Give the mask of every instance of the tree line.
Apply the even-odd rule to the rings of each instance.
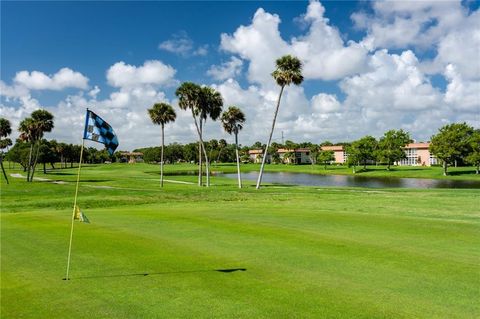
[[[148,148],[136,149],[144,153],[146,162],[160,162],[160,182],[163,187],[163,163],[176,161],[198,162],[198,185],[203,186],[203,166],[206,172],[206,186],[210,186],[210,161],[230,161],[234,158],[237,163],[238,181],[241,188],[240,169],[240,161],[248,159],[248,148],[239,148],[238,135],[244,124],[246,119],[242,111],[236,106],[231,106],[223,112],[223,99],[220,93],[211,87],[184,81],[175,91],[180,109],[191,113],[198,139],[197,143],[182,144],[175,143],[165,146],[164,135],[165,125],[176,120],[176,112],[171,105],[164,103],[156,103],[147,112],[153,123],[161,126],[161,148]],[[27,173],[27,180],[32,181],[37,163],[42,163],[45,171],[47,163],[53,167],[59,160],[63,168],[68,161],[72,167],[80,146],[44,140],[43,135],[53,129],[53,115],[45,110],[36,110],[19,125],[20,137],[7,154],[8,160],[20,164]],[[309,148],[312,163],[321,163],[325,165],[334,160],[333,152],[320,149],[329,142],[318,145],[310,143],[296,144],[288,140],[283,146],[272,141],[273,134],[283,93],[286,87],[292,84],[299,85],[303,82],[302,63],[294,56],[286,55],[276,60],[276,67],[271,76],[280,88],[269,136],[266,144],[256,142],[251,148],[262,149],[262,162],[256,188],[260,188],[266,158],[270,153],[272,162],[279,161],[278,148],[285,148],[292,151],[297,146]],[[465,123],[454,123],[442,127],[437,135],[432,136],[430,150],[442,163],[446,176],[449,165],[462,161],[476,166],[478,175],[480,164],[480,132]],[[412,141],[408,132],[401,130],[389,130],[377,141],[373,136],[366,136],[350,143],[344,143],[348,157],[347,164],[354,168],[359,165],[366,165],[373,161],[380,161],[387,164],[387,170],[394,163],[406,157],[404,146]],[[224,140],[205,140],[203,129],[208,119],[215,121],[220,119],[224,130],[235,137],[235,144],[230,145]],[[122,160],[122,154],[118,152],[111,158],[106,151],[99,151],[94,148],[86,148],[85,153],[86,162],[95,163]],[[1,150],[13,145],[8,137],[11,132],[10,123],[5,119],[1,119]],[[293,151],[283,155],[286,159],[294,157]],[[7,178],[3,165],[3,150],[0,157],[3,173]]]

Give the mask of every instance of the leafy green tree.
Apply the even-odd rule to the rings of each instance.
[[[284,163],[289,164],[295,164],[295,153],[291,151],[287,151],[289,152],[284,153],[283,160]]]
[[[347,166],[352,168],[354,175],[356,172],[356,166],[360,164],[360,159],[361,161],[359,150],[351,145],[349,145],[345,147],[346,152],[348,155],[347,159],[346,160]]]
[[[8,178],[5,170],[3,164],[3,149],[7,148],[8,146],[12,145],[12,143],[10,139],[5,137],[11,134],[12,131],[10,122],[6,119],[4,118],[0,118],[0,150],[1,148],[0,157],[0,163],[3,174],[8,185],[9,183]]]
[[[153,123],[157,125],[161,125],[161,148],[160,171],[160,184],[163,188],[163,176],[164,154],[164,128],[166,124],[170,122],[174,122],[176,118],[176,114],[172,106],[166,103],[155,103],[152,108],[148,110],[149,115]]]
[[[47,174],[46,166],[47,162],[49,164],[54,168],[54,163],[59,160],[58,154],[56,151],[56,141],[52,141],[42,140],[39,145],[39,149],[38,162],[39,163],[43,164],[43,170],[44,174]]]
[[[245,122],[245,115],[238,107],[234,106],[230,106],[227,111],[224,112],[221,117],[221,121],[224,129],[229,135],[234,134],[235,138],[235,147],[237,167],[237,171],[238,185],[240,189],[242,186],[240,170],[240,160],[238,147],[238,132],[242,129]]]
[[[22,167],[24,172],[26,173],[29,162],[29,157],[30,143],[28,142],[24,142],[20,140],[17,140],[17,141],[14,145],[9,151],[6,156],[6,159],[11,162],[18,163]]]
[[[321,143],[320,146],[333,146],[334,144],[332,142],[328,141],[325,141]],[[339,143],[338,145],[340,145]]]
[[[225,139],[221,139],[218,141],[219,151],[217,157],[216,163],[220,161],[221,154],[222,156],[222,151],[224,151],[228,146],[228,144]],[[221,162],[225,162],[224,160]]]
[[[189,143],[184,146],[183,149],[184,160],[188,162],[193,162],[197,163],[199,161],[198,156],[198,144],[196,143]]]
[[[464,158],[469,153],[471,145],[470,142],[474,129],[465,123],[455,123],[446,125],[439,129],[439,132],[431,138],[430,152],[443,162],[443,174],[445,177],[448,173],[448,165],[454,163],[455,159]]]
[[[352,159],[355,158],[356,163],[363,164],[365,170],[366,170],[366,166],[369,161],[374,161],[377,155],[378,143],[374,137],[370,136],[366,136],[351,143],[349,147],[347,147],[347,152],[349,155],[349,157],[352,156]],[[403,153],[403,147],[402,150]]]
[[[335,160],[334,152],[332,151],[327,151],[323,150],[318,153],[317,158],[318,162],[323,164],[324,166],[325,171],[326,169],[328,164]]]
[[[480,174],[480,130],[476,129],[472,134],[469,141],[470,147],[470,153],[466,156],[466,161],[476,167],[476,174]]]
[[[298,144],[293,142],[294,141],[286,140],[284,146],[285,144],[285,148],[289,150],[295,150],[298,146]]]
[[[276,60],[276,70],[272,72],[272,76],[280,87],[280,91],[273,119],[272,126],[267,144],[265,148],[264,157],[263,157],[259,175],[257,182],[256,188],[259,189],[260,187],[265,163],[267,156],[268,149],[270,145],[275,126],[281,99],[285,86],[292,84],[299,85],[303,82],[302,67],[301,61],[297,58],[290,55],[286,55]]]
[[[309,152],[309,157],[312,165],[316,164],[317,161],[320,153],[320,148],[318,145],[310,143],[307,148],[308,148]]]
[[[389,130],[380,139],[378,143],[378,156],[380,160],[387,162],[387,170],[390,170],[390,165],[407,157],[403,148],[408,144],[412,142],[412,140],[409,133],[402,130]],[[360,162],[361,158],[358,158],[359,162]],[[351,156],[349,152],[349,157]]]
[[[217,139],[212,139],[208,142],[207,143],[207,147],[209,150],[208,154],[210,159],[217,158],[218,158],[219,150],[219,143]]]
[[[184,150],[183,152],[184,147],[181,145],[177,143],[173,143],[169,145],[168,145],[165,150],[165,157],[168,162],[173,163],[177,162],[184,159]]]
[[[251,148],[254,149],[260,149],[264,148],[264,146],[260,141],[256,141],[252,146]]]

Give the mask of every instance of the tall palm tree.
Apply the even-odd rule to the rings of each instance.
[[[37,162],[39,150],[39,141],[42,139],[45,132],[50,132],[54,127],[54,121],[53,123],[54,116],[49,112],[45,110],[39,110],[32,112],[31,117],[25,119],[21,121],[19,127],[20,135],[20,139],[30,143],[29,161],[28,168],[27,177],[27,181],[33,181],[33,176],[35,171],[35,167]],[[34,147],[36,147],[36,154],[35,159],[33,159]]]
[[[179,100],[179,105],[180,109],[185,110],[191,110],[192,115],[199,139],[199,155],[203,152],[206,158],[208,158],[204,145],[202,134],[197,117],[200,115],[200,111],[199,107],[202,101],[202,88],[198,85],[194,83],[190,82],[184,82],[177,89],[175,93]],[[199,186],[203,185],[202,184],[200,176],[199,177]],[[199,156],[199,163],[201,168],[201,156]],[[209,173],[207,165],[207,176]]]
[[[223,105],[223,101],[222,97],[220,93],[214,89],[210,87],[205,86],[201,87],[200,96],[200,101],[198,106],[198,110],[200,121],[200,134],[203,140],[203,126],[209,118],[215,121],[220,117],[222,111]],[[204,148],[205,159],[206,173],[207,187],[210,186],[209,161],[206,150]],[[202,144],[201,147],[206,148]]]
[[[242,188],[241,178],[240,171],[240,163],[238,145],[238,136],[239,130],[243,129],[243,124],[245,121],[245,116],[243,112],[239,108],[234,106],[230,106],[227,111],[224,112],[221,117],[221,121],[224,129],[228,134],[234,133],[235,137],[237,169],[238,184],[239,188]]]
[[[164,125],[170,122],[174,122],[176,118],[176,114],[172,106],[166,103],[155,103],[151,109],[148,109],[148,112],[153,123],[161,126],[162,135],[161,148],[161,161],[160,178],[160,182],[162,188],[163,186],[163,175],[164,153]]]
[[[6,119],[4,118],[0,118],[0,146],[1,150],[0,157],[0,162],[1,168],[7,184],[9,184],[8,178],[3,165],[3,148],[7,148],[11,144],[11,140],[7,138],[6,137],[11,134],[12,131],[10,122]]]
[[[300,85],[303,81],[302,69],[302,65],[301,61],[297,58],[290,55],[286,55],[276,60],[276,69],[273,71],[272,76],[280,87],[280,91],[275,111],[270,134],[265,150],[260,171],[257,182],[256,188],[259,189],[260,187],[265,163],[267,156],[267,152],[270,145],[275,126],[276,119],[278,114],[279,107],[282,95],[285,87],[291,84]]]

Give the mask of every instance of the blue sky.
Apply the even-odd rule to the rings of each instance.
[[[319,142],[326,139],[337,141],[357,138],[369,133],[378,137],[388,128],[405,128],[417,139],[427,139],[442,124],[453,121],[465,121],[478,126],[479,95],[474,92],[479,86],[480,68],[470,57],[478,53],[478,39],[471,30],[478,30],[478,2],[402,2],[330,1],[320,2],[295,1],[133,2],[3,2],[1,6],[1,72],[2,90],[1,103],[2,117],[8,117],[14,124],[36,107],[45,107],[56,115],[58,125],[50,137],[76,142],[76,135],[63,129],[79,120],[81,110],[87,104],[106,117],[113,117],[120,137],[128,148],[155,144],[154,133],[140,133],[132,135],[132,131],[153,130],[144,111],[159,99],[175,104],[174,89],[180,82],[191,81],[214,86],[223,94],[226,104],[243,104],[252,126],[246,126],[246,144],[266,138],[277,87],[268,80],[275,58],[284,53],[293,53],[300,57],[308,70],[302,88],[292,88],[285,98],[284,113],[280,119],[278,134],[283,130],[291,140]],[[188,118],[183,115],[171,130],[170,141],[185,142],[195,140]],[[157,61],[159,67],[168,66],[173,73],[166,78],[140,80],[142,85],[133,82],[151,66],[145,61]],[[226,138],[218,124],[206,128],[210,138]],[[72,71],[58,78],[62,83],[52,80],[63,67]],[[136,77],[129,79],[128,65]],[[34,77],[32,71],[42,72],[41,77]],[[465,59],[472,61],[470,66],[462,64]]]

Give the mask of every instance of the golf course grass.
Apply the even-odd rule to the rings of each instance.
[[[76,169],[60,169],[44,174],[37,172],[36,177],[50,179],[28,183],[24,179],[11,177],[9,186],[1,179],[1,318],[480,318],[480,189],[385,189],[304,187],[269,185],[257,191],[249,181],[239,191],[235,180],[213,176],[211,188],[196,186],[196,176],[179,173],[194,167],[190,165],[166,165],[165,187],[159,188],[159,165],[135,164],[87,165],[82,171],[78,203],[91,224],[75,222],[70,281],[62,280],[65,276]],[[216,170],[234,171],[234,165],[220,166]],[[20,170],[8,170],[9,174],[27,175]],[[267,170],[275,170],[277,166],[269,165]]]

